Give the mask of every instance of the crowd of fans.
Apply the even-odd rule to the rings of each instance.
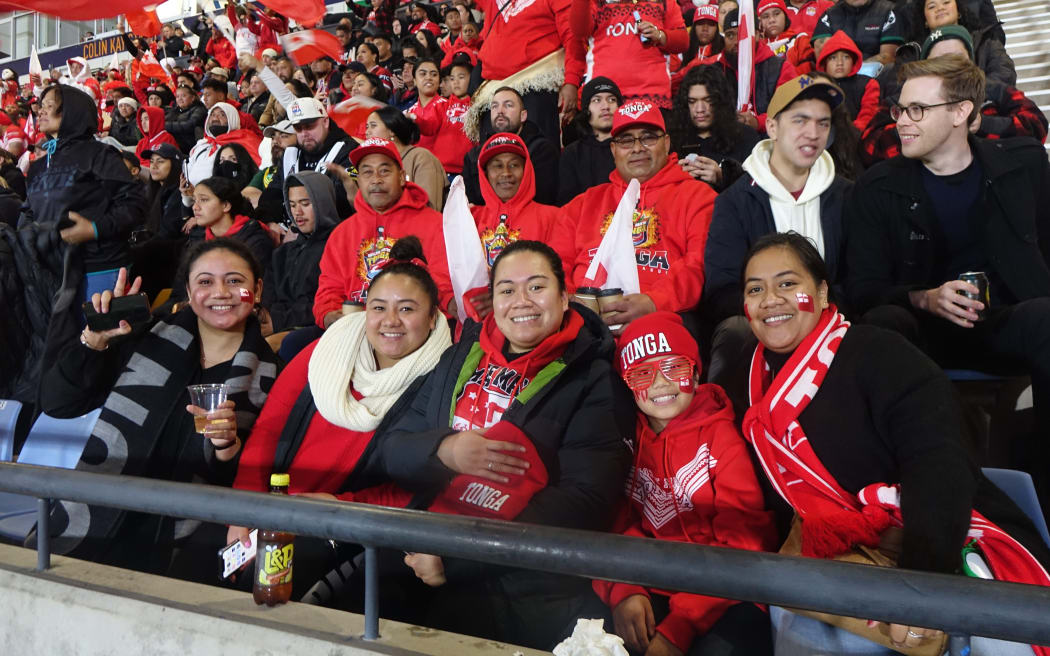
[[[94,72],[82,58],[42,79],[3,71],[0,188],[1,393],[59,418],[103,407],[79,468],[265,491],[271,473],[289,473],[293,494],[824,558],[895,542],[891,563],[903,568],[961,574],[963,545],[974,548],[994,578],[1049,586],[1050,551],[1024,513],[980,473],[983,455],[944,367],[1030,376],[1036,424],[1050,426],[1050,165],[1043,147],[1048,120],[1021,91],[991,0],[763,0],[757,4],[751,96],[739,105],[739,50],[746,25],[735,2],[552,0],[456,0],[440,5],[376,0],[325,18],[344,52],[297,65],[282,47],[290,22],[273,11],[240,4],[164,26],[159,37],[125,36],[128,64]],[[857,634],[786,609],[393,551],[382,555],[384,616],[549,650],[582,617],[602,617],[633,654],[873,654],[937,644],[941,633],[914,625],[871,626]],[[251,531],[60,502],[53,509],[53,547],[64,554],[214,584],[216,550]],[[294,598],[354,610],[362,600],[357,545],[298,538]],[[631,227],[640,292],[599,294],[597,312],[576,291],[595,285],[587,270],[632,180],[640,189]],[[487,289],[456,297],[441,211],[460,200],[459,176],[477,232],[454,237],[480,243],[490,271]],[[83,302],[106,314],[114,299],[142,291],[152,304],[153,322],[97,331],[85,326]],[[199,437],[186,385],[225,382],[230,395]],[[1050,508],[1050,442],[1031,439],[1020,458]],[[975,654],[1031,653],[1031,647],[977,639]],[[356,97],[374,109],[350,125],[338,108]],[[982,271],[986,292],[959,277]]]

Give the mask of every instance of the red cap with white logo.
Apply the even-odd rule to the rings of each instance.
[[[484,144],[479,155],[479,167],[483,169],[492,157],[504,153],[513,153],[527,159],[527,148],[523,140],[517,134],[501,132],[494,135],[488,140]]]
[[[620,106],[614,116],[611,133],[614,137],[624,130],[641,126],[653,127],[662,131],[666,131],[665,122],[659,108],[652,103],[645,101],[632,101]]]
[[[694,23],[704,20],[708,20],[718,23],[718,7],[714,4],[704,4],[697,7],[694,17]]]
[[[678,355],[690,358],[699,368],[700,361],[697,343],[684,325],[682,319],[678,314],[668,311],[658,311],[643,316],[629,323],[617,341],[617,364],[620,374],[633,365],[654,356],[661,355],[665,356]]]
[[[371,138],[362,142],[354,149],[350,153],[349,157],[352,164],[357,167],[362,159],[371,154],[383,154],[395,161],[399,168],[403,168],[403,164],[397,147],[391,142],[385,139],[379,138]]]

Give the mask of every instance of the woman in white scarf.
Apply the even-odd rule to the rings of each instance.
[[[438,309],[436,286],[421,258],[423,248],[416,237],[403,237],[391,250],[388,262],[372,282],[364,309],[341,319],[328,328],[322,337],[304,350],[281,372],[242,452],[234,488],[267,491],[271,473],[287,472],[290,477],[289,493],[307,496],[405,507],[412,495],[390,484],[351,492],[362,485],[353,481],[357,464],[386,413],[415,379],[431,371],[451,341],[447,322]],[[293,597],[298,599],[318,578],[299,574],[311,564],[297,561]],[[229,527],[227,544],[239,539],[247,543],[248,527]],[[294,451],[277,463],[278,455],[298,441]]]

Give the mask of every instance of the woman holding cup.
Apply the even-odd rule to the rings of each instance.
[[[184,256],[178,277],[189,300],[182,310],[147,327],[134,327],[123,319],[111,330],[95,331],[88,328],[60,354],[53,368],[43,374],[40,409],[55,417],[74,417],[101,406],[103,411],[85,447],[78,469],[102,473],[136,475],[175,481],[231,485],[235,472],[236,458],[277,374],[277,359],[262,337],[252,309],[262,290],[261,267],[241,242],[219,238],[191,246]],[[52,546],[56,552],[139,570],[210,582],[214,575],[214,538],[208,535],[211,525],[59,501],[52,513]],[[127,271],[121,270],[114,290],[92,295],[92,305],[99,314],[109,314],[113,300],[139,291],[141,278],[126,287]],[[211,410],[190,402],[190,385],[222,386],[226,397]],[[207,416],[202,438],[195,428],[195,417]],[[210,551],[205,558],[197,549]]]

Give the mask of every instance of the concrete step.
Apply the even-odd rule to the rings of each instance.
[[[1032,33],[1021,36],[1020,35],[1015,39],[1008,39],[1007,53],[1014,59],[1021,55],[1029,53],[1036,53],[1047,57],[1050,52],[1050,30],[1044,33]]]

